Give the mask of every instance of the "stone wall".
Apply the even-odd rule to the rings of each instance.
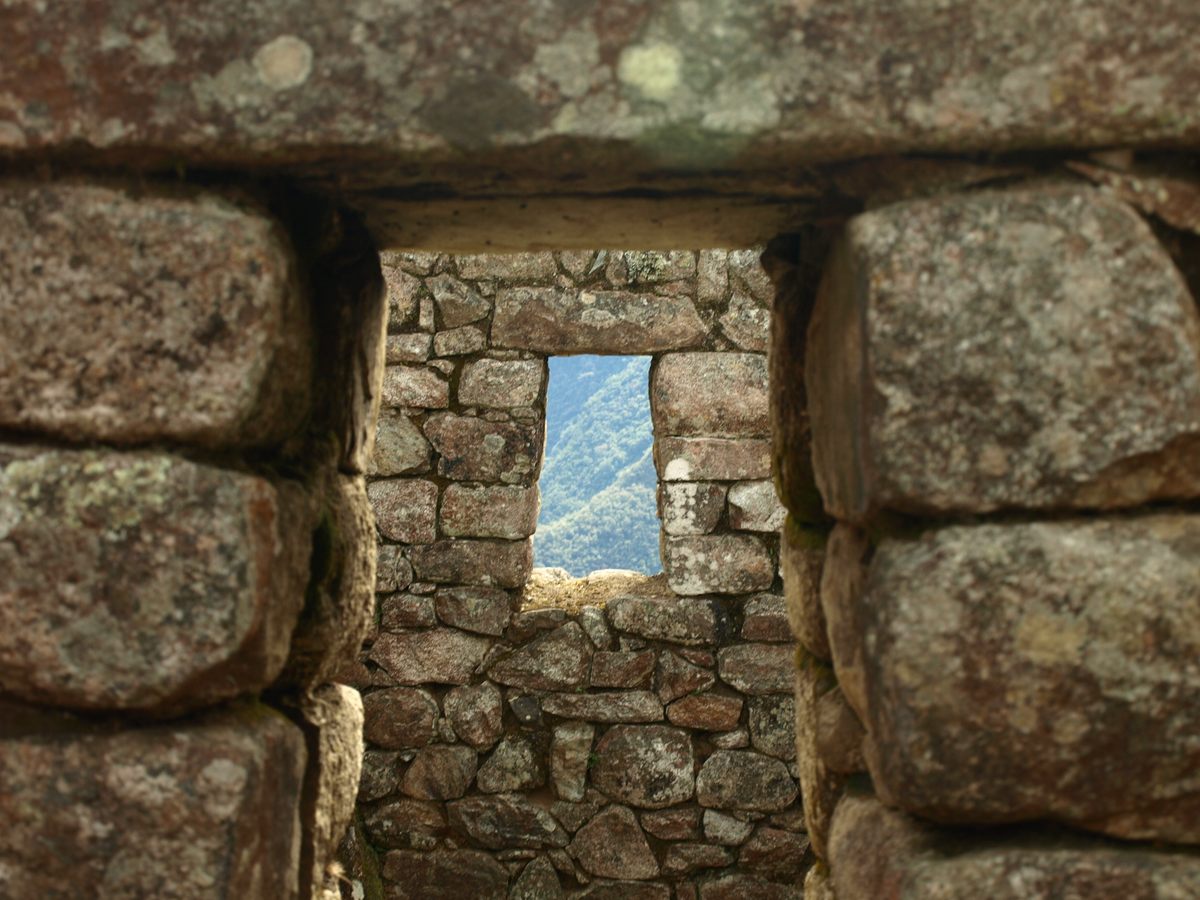
[[[0,181],[0,695],[0,895],[7,897],[316,897],[338,889],[329,864],[351,816],[362,751],[362,703],[356,690],[331,682],[340,657],[356,651],[369,624],[375,563],[372,516],[361,469],[369,457],[382,368],[384,300],[376,253],[353,219],[344,220],[320,253],[283,226],[264,197],[141,182],[91,181],[36,182]]]
[[[770,479],[766,365],[771,287],[754,251],[596,252],[463,257],[385,253],[390,315],[384,398],[369,488],[379,528],[379,623],[351,680],[364,690],[367,748],[360,802],[359,848],[378,852],[385,894],[390,897],[695,896],[792,896],[805,866],[807,846],[795,779],[791,689],[792,653],[776,566],[782,510]],[[572,353],[653,354],[650,384],[667,594],[618,596],[604,608],[522,610],[519,590],[529,577],[543,445],[547,355]]]

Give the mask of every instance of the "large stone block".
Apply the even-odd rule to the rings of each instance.
[[[652,372],[650,390],[652,414],[656,436],[708,436],[734,438],[759,437],[769,434],[766,357],[760,354],[734,353],[676,353],[659,357]]]
[[[723,485],[706,482],[681,482],[661,482],[658,489],[658,512],[664,531],[671,536],[709,534],[717,527],[724,509],[727,488]]]
[[[531,536],[535,532],[540,505],[539,491],[536,484],[528,487],[505,485],[471,486],[451,483],[446,489],[442,499],[440,518],[443,533],[452,537],[487,537],[517,540]]]
[[[810,652],[827,661],[831,659],[826,623],[821,602],[821,580],[828,536],[824,531],[801,526],[792,518],[788,518],[781,530],[780,555],[780,573],[783,581],[789,625],[795,638]]]
[[[0,743],[0,818],[0,894],[8,898],[67,897],[77,898],[150,897],[208,898],[249,897],[296,898],[301,860],[301,797],[306,765],[305,738],[298,726],[264,706],[240,705],[185,722],[118,730],[65,722],[14,721],[5,710]]]
[[[437,628],[432,630],[381,634],[371,648],[370,659],[380,664],[400,684],[414,685],[427,683],[466,684],[480,665],[491,643],[489,639],[450,628]]]
[[[491,422],[481,418],[446,413],[431,416],[425,425],[425,433],[440,457],[437,464],[438,474],[457,480],[526,485],[533,483],[540,472],[544,445],[544,422],[528,425],[509,422]]]
[[[829,265],[812,323],[806,371],[812,415],[816,475],[829,512],[859,522],[880,508],[918,514],[975,513],[1006,509],[1118,508],[1158,499],[1200,496],[1200,315],[1182,277],[1147,225],[1132,210],[1092,189],[1050,188],[984,192],[897,204],[855,218]]]
[[[1077,897],[1092,900],[1126,900],[1130,898],[1169,900],[1200,895],[1200,854],[1145,844],[1123,844],[1045,828],[964,831],[939,829],[888,809],[870,796],[847,795],[837,808],[830,845],[831,880],[838,900],[976,900],[1024,900],[1031,897]]]
[[[587,683],[592,654],[591,644],[577,622],[568,622],[558,628],[537,638],[526,645],[517,647],[488,667],[488,674],[491,679],[503,684],[531,690],[549,690],[558,691],[584,688]]]
[[[465,364],[458,384],[457,397],[460,405],[493,408],[533,407],[539,400],[547,375],[547,365],[545,360],[501,360],[486,358]]]
[[[532,546],[530,541],[470,540],[451,539],[411,548],[411,563],[418,578],[425,581],[478,585],[494,585],[505,588],[518,588],[524,585],[532,568]]]
[[[296,262],[287,236],[272,219],[254,206],[182,189],[168,191],[115,183],[37,184],[7,180],[0,187],[0,427],[46,433],[67,439],[129,443],[166,440],[213,446],[271,445],[292,434],[309,410],[314,340],[309,299],[299,285]]]
[[[797,798],[797,788],[784,762],[752,751],[718,750],[710,755],[701,768],[696,780],[696,797],[701,806],[724,809],[771,812],[778,812],[789,806]]]
[[[77,708],[179,712],[264,688],[277,678],[288,656],[290,640],[305,600],[316,504],[299,484],[194,463],[175,456],[153,452],[72,451],[10,445],[0,448],[0,687],[8,694],[33,701]]]
[[[606,608],[610,622],[618,630],[652,640],[662,640],[689,646],[713,645],[716,641],[718,619],[716,606],[711,601],[686,598],[639,597],[630,595],[614,598]]]
[[[383,859],[382,873],[386,881],[384,897],[388,900],[460,900],[467,897],[483,900],[504,900],[507,894],[508,872],[491,854],[471,849],[425,851],[397,850],[388,852]]]
[[[430,544],[437,538],[438,486],[431,480],[412,478],[377,479],[366,488],[380,533],[387,539],[408,544]]]
[[[771,472],[771,443],[765,439],[735,439],[700,437],[656,437],[654,450],[656,466],[661,480],[674,482],[701,481],[729,481],[770,477]]]
[[[1119,518],[944,527],[908,537],[882,539],[871,558],[860,590],[825,595],[834,659],[844,693],[867,728],[866,757],[876,788],[884,801],[936,821],[990,823],[1050,818],[1124,838],[1200,843],[1200,745],[1190,737],[1200,731],[1200,516],[1169,512]],[[841,679],[844,661],[855,677]]]
[[[591,776],[596,787],[617,801],[646,809],[659,809],[688,801],[692,798],[695,788],[695,758],[690,733],[681,729],[658,725],[615,725],[597,742]]]
[[[757,592],[770,589],[775,577],[775,564],[766,545],[758,537],[736,534],[716,534],[685,537],[662,536],[664,566],[670,588],[677,593],[686,596],[714,593],[732,594]]]
[[[838,687],[832,669],[823,661],[801,650],[797,663],[794,682],[796,761],[805,826],[814,853],[823,860],[828,858],[828,842],[834,811],[845,790],[846,776],[830,769],[818,745],[820,700]]]
[[[536,351],[549,354],[587,353],[647,354],[702,346],[709,331],[688,297],[662,296],[614,291],[593,291],[572,289],[518,287],[501,289],[497,294],[492,339],[495,346]]]

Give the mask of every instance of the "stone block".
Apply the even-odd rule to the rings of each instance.
[[[766,356],[761,354],[692,352],[667,354],[658,358],[651,374],[650,385],[651,410],[656,436],[701,436],[735,438],[758,437],[769,435]]]
[[[487,346],[487,334],[481,327],[469,325],[447,331],[442,331],[435,334],[433,340],[434,354],[439,357],[459,356],[483,351]]]
[[[301,799],[306,763],[305,737],[299,728],[280,714],[263,706],[246,703],[181,722],[117,730],[67,721],[4,723],[0,743],[0,820],[0,893],[7,897],[154,897],[167,895],[194,898],[249,897],[297,898],[301,863]]]
[[[518,732],[504,737],[480,767],[475,784],[479,791],[486,793],[519,792],[531,791],[544,786],[547,780],[547,756],[545,742],[530,734]]]
[[[406,365],[392,365],[386,367],[383,379],[382,405],[387,408],[444,409],[450,405],[449,382],[438,370],[430,366]]]
[[[983,192],[896,204],[857,217],[830,263],[812,321],[806,368],[813,422],[815,471],[828,510],[838,518],[861,522],[877,510],[936,515],[989,512],[1008,509],[1121,508],[1154,500],[1200,496],[1200,313],[1179,272],[1148,226],[1131,209],[1091,188],[1044,187]]]
[[[656,691],[660,700],[664,703],[668,703],[687,694],[707,689],[715,683],[715,676],[710,670],[697,666],[668,650],[664,650],[660,654],[655,677]]]
[[[314,339],[310,299],[298,283],[297,264],[288,237],[269,215],[252,204],[180,187],[169,191],[122,183],[34,183],[9,180],[0,185],[0,358],[0,428],[48,434],[71,441],[95,440],[122,444],[169,441],[215,447],[263,446],[278,443],[296,431],[310,410]]]
[[[386,900],[461,900],[468,897],[478,900],[506,900],[509,874],[491,854],[473,849],[438,849],[430,852],[411,850],[392,850],[383,857],[382,875],[386,880]]]
[[[389,335],[386,340],[385,360],[386,364],[391,365],[403,363],[425,363],[431,356],[432,336],[424,333],[412,333],[410,334]]]
[[[547,856],[538,856],[525,865],[517,879],[516,879],[508,896],[508,900],[561,900],[565,897],[554,865]]]
[[[699,830],[701,810],[695,806],[643,812],[640,817],[641,824],[648,833],[662,840],[695,840],[699,838]]]
[[[36,702],[93,710],[120,709],[175,713],[263,689],[277,678],[285,663],[310,576],[310,556],[316,504],[299,484],[199,464],[165,453],[51,449],[30,445],[0,445],[0,688],[9,695]]]
[[[641,651],[599,651],[593,655],[591,671],[591,686],[601,688],[649,688],[656,667],[657,655],[652,649]]]
[[[544,446],[544,423],[522,424],[507,422],[492,422],[479,418],[446,413],[431,416],[425,425],[425,434],[439,455],[437,469],[439,474],[455,480],[530,485],[535,481],[540,471]]]
[[[633,811],[625,806],[611,804],[578,830],[567,850],[590,875],[614,878],[622,877],[633,880],[651,879],[659,875],[659,866]]]
[[[418,425],[406,413],[389,410],[382,410],[377,421],[375,441],[372,456],[367,468],[367,474],[377,476],[389,476],[426,473],[431,469],[431,446]]]
[[[457,737],[479,750],[486,750],[495,744],[502,732],[503,700],[500,690],[488,681],[478,685],[454,687],[448,692],[444,701],[445,713]]]
[[[505,588],[519,588],[525,584],[532,566],[532,548],[530,540],[518,541],[452,539],[438,541],[432,544],[412,547],[411,562],[418,579],[440,584],[453,583],[473,585],[493,585]]]
[[[494,636],[502,635],[512,615],[512,600],[508,592],[500,589],[475,586],[477,587],[452,587],[439,589],[435,596],[437,616],[444,624],[476,633]]]
[[[404,590],[411,586],[413,578],[412,569],[401,547],[394,545],[376,543],[376,592],[385,593]]]
[[[399,331],[416,324],[422,295],[427,292],[421,279],[402,269],[391,265],[386,252],[381,255],[382,272],[385,284],[385,291],[388,313],[388,331]]]
[[[668,297],[619,291],[596,291],[558,288],[508,287],[497,292],[492,338],[493,346],[552,354],[606,353],[647,354],[702,346],[709,331],[688,297]]]
[[[542,707],[547,713],[565,718],[612,723],[632,723],[661,721],[663,717],[663,707],[654,694],[648,691],[626,691],[622,692],[583,693],[556,693],[546,695],[542,700]]]
[[[808,864],[806,857],[810,842],[805,835],[771,827],[761,826],[741,848],[738,855],[738,866],[748,874],[773,882],[791,885],[801,882]]]
[[[458,401],[462,406],[505,409],[535,406],[541,397],[547,374],[546,360],[502,360],[486,358],[466,363],[458,385],[457,395]]]
[[[1048,818],[1127,839],[1200,843],[1200,787],[1193,776],[1200,764],[1200,747],[1186,736],[1200,731],[1200,618],[1200,516],[1166,512],[1116,518],[954,526],[879,541],[858,590],[827,596],[834,660],[847,699],[867,728],[866,759],[880,797],[890,804],[942,822],[998,823]],[[857,674],[841,680],[844,663]]]
[[[682,729],[659,725],[616,725],[606,732],[595,746],[595,761],[590,774],[594,786],[616,801],[645,809],[660,809],[690,800],[695,790],[695,760],[691,736]]]
[[[687,696],[673,702],[666,709],[667,718],[672,724],[685,728],[707,731],[728,731],[736,728],[739,723],[744,702],[740,697],[709,693],[702,693]]]
[[[842,774],[853,774],[866,771],[866,764],[863,752],[865,730],[839,688],[835,687],[819,697],[816,702],[816,726],[813,738],[818,757],[830,771]]]
[[[370,743],[386,749],[401,750],[423,747],[433,738],[435,727],[439,712],[436,700],[425,690],[409,687],[393,687],[371,692],[363,698],[364,716],[364,736]]]
[[[579,624],[571,621],[523,646],[516,648],[489,666],[488,674],[491,679],[502,684],[530,690],[569,690],[586,686],[592,657],[591,644]]]
[[[769,347],[771,315],[769,306],[741,293],[734,293],[730,299],[727,309],[718,319],[722,332],[739,349],[752,352],[766,353]]]
[[[551,779],[555,794],[560,800],[579,801],[584,798],[595,730],[594,726],[580,722],[566,722],[555,727],[550,752],[550,767]]]
[[[387,849],[394,848],[402,849],[415,847],[424,850],[433,850],[437,845],[438,838],[447,833],[447,818],[441,803],[409,798],[399,798],[371,806],[364,812],[364,825],[370,841],[375,847]]]
[[[754,696],[749,699],[748,721],[751,744],[755,750],[789,762],[795,759],[796,754],[795,721],[796,715],[793,695],[789,694]]]
[[[725,810],[738,810],[764,812],[779,812],[797,799],[797,788],[784,762],[752,751],[718,750],[709,756],[702,766],[696,778],[696,797],[701,806]]]
[[[420,749],[410,764],[399,786],[404,793],[414,798],[441,801],[456,799],[465,795],[477,771],[477,754],[471,747],[455,744],[431,744]]]
[[[983,897],[999,900],[1023,900],[1030,897],[1085,897],[1091,900],[1123,900],[1134,897],[1162,900],[1200,895],[1200,858],[1194,852],[1147,844],[1123,844],[1045,828],[986,830],[938,829],[885,807],[873,798],[856,794],[845,797],[835,814],[830,846],[831,879],[837,900],[916,900],[930,896],[930,885],[938,885],[937,897],[946,900],[970,900]]]
[[[838,686],[832,670],[824,661],[801,651],[796,668],[794,697],[796,717],[795,731],[796,743],[796,759],[805,826],[814,852],[820,859],[828,859],[828,841],[834,811],[845,790],[846,776],[829,768],[817,745],[819,700]]]
[[[821,601],[821,583],[827,542],[830,536],[824,531],[800,526],[795,520],[790,518],[781,531],[780,554],[780,574],[783,582],[788,620],[793,635],[809,652],[826,661],[831,660],[827,627]]]
[[[762,593],[750,597],[743,606],[743,622],[741,630],[741,638],[747,641],[790,642],[792,638],[787,611],[787,604],[785,598],[777,594]]]
[[[368,803],[382,798],[395,792],[399,787],[401,765],[399,752],[367,749],[363,754],[357,800],[361,803]]]
[[[522,796],[501,794],[487,797],[468,797],[448,804],[447,809],[450,824],[457,832],[467,835],[479,845],[489,849],[498,850],[518,848],[541,849],[567,846],[569,838],[549,812]]]
[[[709,534],[716,528],[724,510],[727,488],[723,485],[706,482],[680,482],[661,482],[658,489],[658,512],[665,533],[672,536]]]
[[[437,539],[437,517],[438,487],[433,481],[415,478],[397,478],[372,481],[367,490],[380,534],[389,540],[410,544],[429,544]]]
[[[554,254],[547,251],[540,252],[489,254],[465,254],[454,257],[460,277],[473,280],[489,279],[524,284],[542,284],[552,282],[558,273]]]
[[[660,640],[687,646],[710,646],[717,641],[717,609],[711,600],[664,597],[640,597],[628,595],[618,597],[609,602],[606,608],[609,620],[616,630],[652,640]]]
[[[771,452],[770,441],[765,439],[736,439],[701,437],[655,437],[655,460],[660,479],[667,482],[705,480],[724,481],[765,478],[771,475]]]
[[[457,328],[486,318],[491,312],[491,303],[469,285],[447,274],[441,274],[427,279],[426,285],[433,297],[438,310],[441,329],[448,330]]]
[[[737,846],[745,842],[754,830],[754,823],[714,809],[705,809],[703,813],[703,829],[705,839],[712,843],[723,846]]]
[[[433,597],[410,594],[395,594],[379,598],[381,625],[382,630],[401,632],[408,628],[431,627],[437,623]]]
[[[487,638],[469,634],[452,628],[437,628],[432,630],[398,633],[384,632],[376,639],[369,653],[369,659],[379,664],[400,684],[414,685],[426,683],[465,684],[480,666],[491,643]]]
[[[776,495],[774,485],[770,480],[742,481],[729,487],[728,499],[730,527],[739,530],[763,532],[777,532],[784,523],[786,511]]]
[[[670,587],[677,595],[690,596],[711,593],[737,594],[764,591],[771,587],[775,579],[776,569],[767,546],[756,536],[733,534],[716,534],[686,537],[662,537],[664,567]]]
[[[609,252],[605,275],[612,284],[625,283],[639,286],[664,285],[693,278],[696,272],[696,255],[694,251],[627,251]]]
[[[539,491],[536,484],[526,487],[507,485],[470,486],[456,483],[447,486],[443,496],[441,508],[442,533],[452,537],[485,537],[517,540],[531,536],[535,532],[540,505]]]

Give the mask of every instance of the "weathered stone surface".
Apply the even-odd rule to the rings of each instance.
[[[554,815],[568,831],[574,832],[593,816],[610,801],[594,788],[587,788],[582,802],[556,801],[551,808]]]
[[[440,372],[430,366],[406,365],[387,366],[383,379],[383,406],[387,408],[444,409],[449,406],[449,382]]]
[[[757,695],[789,692],[791,688],[793,657],[793,649],[788,645],[758,643],[754,644],[743,644],[722,648],[718,653],[718,671],[722,680],[743,693]]]
[[[687,801],[692,797],[694,789],[694,756],[690,734],[680,729],[655,725],[646,726],[618,725],[610,729],[595,746],[596,761],[591,772],[592,782],[597,788],[616,800],[644,809],[658,809]]]
[[[784,830],[762,826],[742,847],[738,856],[739,867],[756,876],[769,881],[793,884],[800,881],[806,867],[805,857],[809,848],[809,842],[806,836]]]
[[[1200,843],[1200,748],[1181,736],[1200,730],[1200,619],[1200,517],[1179,512],[1106,519],[1072,519],[1041,523],[947,527],[906,539],[883,539],[871,560],[863,588],[843,613],[852,627],[833,630],[834,665],[860,651],[870,661],[862,670],[862,696],[842,685],[868,730],[867,761],[881,798],[938,821],[1001,822],[1050,818],[1128,838]],[[859,651],[851,650],[842,639],[853,634]]]
[[[66,439],[130,443],[164,440],[211,446],[273,445],[294,432],[309,410],[314,340],[309,299],[299,285],[296,260],[284,230],[254,204],[176,187],[170,192],[124,183],[42,183],[5,181],[0,190],[0,356],[0,427],[46,433]]]
[[[591,874],[602,877],[637,880],[655,878],[659,873],[658,863],[633,813],[628,807],[614,804],[601,811],[578,831],[567,849],[584,869]]]
[[[377,545],[376,578],[376,591],[382,593],[405,590],[412,584],[413,576],[412,569],[402,548],[394,545]],[[430,622],[422,624],[433,624]]]
[[[280,675],[308,584],[315,504],[298,484],[202,465],[163,453],[53,450],[30,445],[0,445],[0,689],[15,697],[76,708],[180,711],[263,689]]]
[[[849,795],[837,806],[830,846],[832,881],[838,900],[907,900],[935,896],[940,900],[966,900],[983,897],[1011,900],[1030,897],[1085,897],[1097,900],[1123,900],[1134,896],[1156,900],[1192,896],[1200,892],[1200,854],[1143,844],[1125,844],[1099,840],[1064,831],[1036,828],[973,831],[941,830],[886,808],[869,796]],[[930,895],[930,885],[937,885],[936,894]]]
[[[697,313],[691,300],[685,297],[667,297],[618,291],[596,291],[558,288],[511,287],[501,289],[497,295],[491,338],[496,346],[554,354],[577,353],[598,353],[646,354],[701,346],[709,330]]]
[[[586,694],[556,693],[545,696],[542,702],[543,709],[553,715],[596,722],[629,723],[660,721],[663,717],[663,708],[654,694],[648,691],[624,691]]]
[[[550,754],[550,768],[552,783],[556,796],[562,800],[579,801],[584,798],[591,751],[595,729],[592,725],[580,722],[568,722],[555,727]]]
[[[400,778],[398,751],[384,751],[367,749],[363,756],[357,802],[364,803],[374,801],[393,793],[398,789]]]
[[[740,636],[746,641],[789,642],[792,638],[787,613],[787,607],[785,597],[775,594],[759,594],[747,600],[743,608],[743,623]]]
[[[528,253],[470,254],[454,257],[461,277],[475,280],[484,279],[494,279],[527,283],[547,283],[554,280],[557,270],[554,254],[545,251]]]
[[[576,896],[580,900],[671,900],[671,889],[667,884],[630,881],[595,881]]]
[[[382,630],[401,632],[408,628],[433,626],[437,623],[433,597],[409,594],[394,594],[379,598],[381,625]]]
[[[368,657],[382,666],[400,684],[415,685],[427,683],[466,684],[481,664],[490,644],[486,638],[468,634],[452,628],[437,628],[425,631],[381,634],[372,646]]]
[[[502,409],[533,406],[537,403],[547,376],[547,366],[544,360],[508,360],[482,359],[465,364],[458,386],[458,400],[461,405]]]
[[[784,884],[768,882],[747,875],[735,874],[702,883],[700,890],[700,900],[804,900],[803,889],[800,884]]]
[[[405,794],[419,799],[436,800],[450,800],[463,797],[476,773],[477,757],[473,749],[459,745],[434,744],[422,748],[410,764],[400,784],[400,788]]]
[[[821,579],[828,537],[825,532],[802,527],[789,518],[781,532],[780,557],[780,574],[783,581],[789,623],[794,636],[809,652],[827,661],[832,658],[821,599]]]
[[[404,749],[422,747],[432,739],[438,712],[437,702],[429,693],[418,688],[396,687],[371,692],[363,698],[365,719],[364,734],[367,740],[373,744],[390,749]]]
[[[663,651],[660,655],[656,675],[656,691],[660,700],[664,703],[669,703],[689,693],[706,690],[714,684],[716,679],[712,672],[691,663],[671,651]]]
[[[860,521],[881,508],[916,513],[976,513],[1004,509],[1113,508],[1200,494],[1200,316],[1180,274],[1149,228],[1132,210],[1092,189],[1063,187],[976,193],[889,206],[854,219],[826,277],[812,324],[807,365],[817,478],[828,509],[839,518]]]
[[[592,653],[591,645],[577,622],[569,622],[503,657],[489,667],[489,677],[503,684],[534,690],[568,690],[586,684]]]
[[[702,693],[684,697],[670,704],[666,710],[668,720],[673,724],[681,727],[710,731],[726,731],[736,728],[739,722],[744,702],[740,697],[728,696],[712,693]]]
[[[613,644],[613,637],[607,623],[605,613],[601,608],[593,606],[585,606],[578,612],[578,621],[597,650],[609,650]]]
[[[458,737],[478,750],[487,750],[499,739],[502,729],[503,699],[499,689],[489,682],[473,686],[461,686],[453,688],[444,699],[445,713]]]
[[[706,482],[666,482],[660,484],[658,495],[659,514],[665,533],[672,535],[699,535],[711,533],[719,523],[724,507],[727,488],[723,485]]]
[[[753,823],[713,809],[705,809],[703,815],[703,828],[705,839],[713,843],[725,846],[736,846],[745,842],[749,837],[754,829]]]
[[[789,694],[783,695],[750,697],[748,721],[752,746],[759,751],[786,761],[794,760],[796,754],[795,731],[795,699]],[[792,680],[790,670],[785,673],[790,685]]]
[[[866,764],[863,752],[865,730],[839,688],[835,687],[818,698],[816,706],[816,727],[814,739],[817,755],[829,770],[836,773],[849,774],[866,771]]]
[[[440,328],[446,330],[453,329],[485,318],[491,311],[491,304],[470,286],[448,274],[443,273],[427,280],[426,284],[436,303],[440,320]]]
[[[659,477],[667,482],[709,480],[724,481],[770,477],[771,457],[770,441],[763,439],[736,439],[701,437],[656,437],[654,452]]]
[[[712,735],[710,740],[714,749],[743,749],[750,746],[749,728],[742,727],[724,733]]]
[[[325,490],[323,515],[316,531],[323,550],[315,560],[307,588],[304,606],[292,637],[288,661],[281,676],[283,683],[306,686],[328,682],[342,666],[356,659],[373,624],[376,580],[376,541],[373,515],[363,477],[332,474]]]
[[[760,353],[766,353],[769,346],[770,324],[770,312],[768,307],[741,293],[735,293],[730,300],[727,311],[718,318],[723,333],[740,349]]]
[[[439,455],[438,473],[455,480],[513,484],[532,484],[540,471],[544,439],[544,425],[528,425],[506,422],[490,422],[480,418],[443,413],[431,416],[425,425],[425,433]]]
[[[419,579],[440,584],[450,583],[517,588],[524,584],[532,567],[532,547],[529,540],[513,541],[462,539],[448,539],[412,548],[410,558],[415,574]]]
[[[497,636],[503,634],[511,616],[512,601],[508,593],[501,589],[481,587],[440,588],[435,594],[437,617],[447,625],[482,634]]]
[[[388,310],[388,332],[401,330],[416,323],[422,296],[428,293],[422,281],[409,272],[395,266],[389,258],[390,253],[386,251],[381,254],[381,264]]]
[[[539,747],[533,736],[521,733],[505,736],[480,767],[477,777],[477,789],[486,793],[495,793],[530,790],[543,786],[547,779],[545,745]]]
[[[752,751],[718,750],[708,757],[696,778],[696,797],[701,806],[723,809],[775,812],[784,809],[797,798],[797,788],[783,762]]]
[[[520,795],[502,795],[488,797],[470,797],[447,804],[449,822],[454,829],[467,835],[477,843],[489,849],[566,847],[569,838],[549,813]]]
[[[694,251],[682,250],[659,251],[627,250],[608,253],[605,274],[611,283],[626,283],[638,286],[665,285],[692,278],[696,272],[696,255]]]
[[[507,895],[508,873],[491,855],[477,850],[457,849],[428,852],[401,850],[390,851],[384,857],[382,871],[386,883],[384,900],[460,900],[467,897],[483,900],[505,900]]]
[[[806,873],[803,884],[803,894],[804,900],[836,900],[827,866],[818,860]]]
[[[423,473],[430,471],[431,447],[420,429],[406,413],[383,409],[378,418],[373,455],[367,469],[368,475],[389,476]]]
[[[69,726],[57,721],[45,734],[6,722],[0,746],[0,820],[0,892],[7,897],[293,897],[297,894],[301,844],[300,800],[307,759],[302,731],[281,715],[262,706],[242,705],[179,723],[118,730]]]
[[[679,598],[623,596],[610,601],[606,609],[611,624],[618,630],[653,640],[663,640],[687,646],[711,645],[716,641],[717,613],[711,601]]]
[[[417,848],[431,851],[437,844],[438,838],[444,835],[447,829],[446,819],[441,803],[407,798],[400,798],[378,804],[366,810],[363,823],[370,842],[377,847],[398,849]]]
[[[817,714],[819,699],[837,686],[832,670],[825,662],[810,654],[801,651],[798,655],[795,677],[794,697],[796,713],[796,761],[805,825],[814,852],[820,859],[827,859],[829,833],[835,808],[844,792],[846,777],[830,769],[818,750],[817,739],[818,728]]]
[[[656,435],[701,436],[734,438],[759,437],[768,433],[768,414],[766,356],[758,354],[730,353],[676,353],[659,357],[652,371],[650,390],[652,416]]]
[[[769,589],[775,579],[775,566],[766,545],[756,536],[737,534],[714,534],[688,537],[664,537],[662,542],[664,565],[670,586],[676,593],[687,596],[711,593],[747,593]]]
[[[559,878],[554,866],[546,856],[538,856],[527,864],[515,882],[508,896],[508,900],[561,900],[564,896]]]
[[[740,530],[764,532],[778,532],[786,517],[786,511],[776,495],[773,483],[768,480],[738,482],[730,487],[728,497],[730,526]]]
[[[665,853],[662,866],[662,873],[666,876],[677,877],[689,875],[704,869],[725,867],[733,862],[732,852],[722,847],[701,843],[684,842],[670,845]]]
[[[388,335],[386,342],[386,354],[385,359],[387,364],[406,363],[424,363],[429,359],[432,345],[432,336],[424,333],[414,333],[410,334]]]
[[[398,478],[372,481],[367,490],[380,533],[387,539],[408,544],[425,544],[433,542],[437,536],[437,520],[438,486],[432,481],[414,478]]]
[[[626,688],[648,688],[653,677],[658,655],[652,650],[641,651],[600,651],[593,655],[590,682],[593,687]]]
[[[540,505],[539,494],[537,484],[527,487],[501,485],[473,486],[452,483],[445,489],[441,509],[441,524],[443,533],[452,537],[478,537],[517,540],[531,536],[535,532]]]
[[[641,812],[640,821],[645,831],[662,840],[694,840],[698,838],[701,810],[696,807],[685,807]]]
[[[439,357],[455,356],[476,353],[484,350],[487,345],[487,336],[484,329],[476,326],[469,325],[447,331],[441,331],[435,334],[433,340],[434,354]]]

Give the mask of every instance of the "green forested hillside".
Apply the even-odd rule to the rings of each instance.
[[[652,438],[648,399],[649,357],[552,357],[547,405],[547,450],[541,478],[542,510],[534,540],[536,565],[562,567],[577,577],[599,568],[627,568],[653,574],[661,570],[658,548],[658,522],[655,511],[656,477],[651,454]]]

